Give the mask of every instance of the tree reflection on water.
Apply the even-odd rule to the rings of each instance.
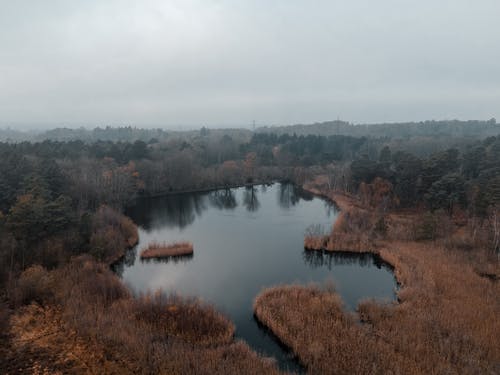
[[[246,187],[244,192],[243,195],[243,204],[245,207],[249,212],[253,212],[258,210],[260,206],[260,203],[257,196],[257,188],[253,186],[249,186],[251,187]]]
[[[306,264],[313,268],[318,268],[325,267],[330,270],[339,265],[357,265],[364,267],[374,265],[378,268],[384,268],[392,271],[392,267],[382,260],[378,255],[367,252],[356,253],[344,251],[336,252],[317,250],[304,250],[302,256],[305,264]]]
[[[238,205],[233,189],[221,189],[223,190],[218,190],[208,193],[209,202],[212,206],[221,210],[225,209],[226,210],[230,210],[235,209]]]
[[[233,210],[240,205],[236,197],[236,189],[221,189],[216,191],[193,193],[175,194],[152,198],[139,199],[134,206],[127,209],[127,215],[133,217],[136,223],[147,231],[166,227],[182,229],[190,225],[211,206],[220,210]],[[289,208],[296,205],[301,199],[310,201],[313,197],[294,185],[287,183],[281,183],[278,190],[278,200],[280,207]],[[259,188],[256,186],[244,187],[241,204],[250,212],[256,212],[262,207],[259,198]],[[265,185],[261,185],[261,194],[265,193],[267,188]]]
[[[184,255],[180,255],[164,257],[154,258],[141,258],[141,262],[144,263],[157,263],[155,264],[161,263],[165,264],[170,263],[175,263],[173,264],[181,263],[185,263],[193,259],[194,255],[195,254],[186,254]]]

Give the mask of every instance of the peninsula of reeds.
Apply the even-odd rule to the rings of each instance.
[[[161,242],[150,242],[148,246],[141,251],[140,256],[142,259],[159,258],[178,256],[193,255],[193,244],[190,242],[177,242],[171,243]]]

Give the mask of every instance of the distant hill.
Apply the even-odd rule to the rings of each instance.
[[[41,141],[46,140],[66,141],[75,140],[81,140],[85,142],[103,141],[124,142],[144,141],[147,142],[153,139],[163,139],[168,136],[168,132],[162,129],[144,129],[130,126],[124,127],[112,127],[108,126],[103,128],[97,127],[93,129],[79,128],[75,129],[65,128],[58,128],[46,131],[38,135],[35,140]]]
[[[63,142],[79,140],[88,143],[92,143],[98,141],[127,142],[144,141],[142,142],[158,141],[160,142],[169,139],[191,139],[199,137],[204,137],[212,139],[219,139],[225,136],[230,137],[234,140],[245,141],[249,141],[252,135],[252,131],[245,129],[230,128],[218,129],[210,129],[203,127],[198,130],[177,131],[161,129],[147,129],[128,126],[126,127],[109,127],[97,127],[93,129],[82,128],[59,128],[43,131],[24,131],[14,130],[10,128],[0,129],[0,141],[7,142],[20,142],[24,141],[39,142],[47,140]]]
[[[53,140],[54,141],[69,141],[80,140],[85,142],[104,141],[112,141],[116,142],[120,141],[127,142],[131,142],[139,140],[144,141],[149,141],[154,138],[159,139],[165,138],[168,134],[165,130],[159,129],[143,129],[132,127],[108,127],[102,128],[98,127],[93,129],[82,128],[58,128],[42,131],[20,131],[9,128],[5,129],[0,129],[0,140],[9,142]]]
[[[286,126],[264,127],[259,128],[255,131],[263,133],[273,133],[278,135],[285,134],[310,135],[321,135],[325,136],[334,135],[362,136],[375,137],[403,138],[416,137],[461,137],[484,138],[500,134],[500,124],[497,124],[495,118],[487,121],[480,121],[476,120],[466,121],[453,120],[447,121],[431,121],[399,123],[367,124],[361,124],[357,125],[342,121],[333,121],[311,124],[307,125],[301,124]]]
[[[0,141],[7,142],[17,142],[31,140],[35,138],[39,133],[40,132],[32,131],[22,131],[13,129],[9,127],[8,128],[0,129]]]
[[[480,139],[500,134],[500,126],[495,119],[485,121],[474,120],[466,121],[453,120],[447,121],[433,121],[398,123],[370,124],[353,124],[343,121],[333,121],[310,124],[302,124],[283,126],[269,126],[257,128],[254,132],[281,135],[285,134],[330,136],[331,135],[341,135],[357,137],[365,137],[403,139],[418,137],[429,138],[457,138]],[[84,128],[59,128],[43,131],[21,131],[10,128],[0,129],[0,141],[7,142],[14,142],[31,141],[40,142],[45,140],[60,141],[70,141],[79,140],[90,143],[97,141],[128,142],[142,141],[149,142],[153,140],[162,141],[169,139],[192,139],[198,137],[208,137],[212,139],[219,139],[225,136],[230,136],[233,140],[248,141],[254,133],[247,129],[232,128],[210,129],[203,127],[199,130],[174,131],[159,128],[155,129],[147,129],[128,126],[124,127],[108,127]]]

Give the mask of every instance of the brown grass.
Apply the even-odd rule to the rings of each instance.
[[[415,241],[415,227],[419,221],[418,212],[388,213],[388,232],[386,238],[378,238],[369,227],[376,221],[370,219],[366,227],[360,215],[376,218],[378,213],[357,207],[356,199],[342,195],[337,203],[351,216],[344,216],[320,247],[329,250],[372,251],[394,267],[395,275],[401,287],[398,293],[399,303],[387,305],[371,301],[360,302],[357,318],[343,312],[338,295],[317,288],[289,287],[276,288],[265,291],[255,300],[255,312],[259,319],[295,352],[311,373],[337,373],[474,374],[500,374],[500,346],[497,341],[500,336],[500,283],[494,281],[500,273],[500,261],[487,249],[470,245],[470,239],[463,239],[463,229],[457,239],[452,230],[454,223],[444,226],[440,220],[438,239],[434,241]],[[336,199],[336,193],[328,192],[324,194]],[[366,239],[370,246],[359,247]],[[358,319],[365,323],[360,325]]]
[[[38,362],[40,373],[72,373],[159,374],[192,374],[235,373],[248,374],[279,374],[273,362],[259,356],[245,344],[234,340],[234,326],[226,317],[199,301],[159,292],[134,298],[118,278],[103,264],[96,263],[92,258],[86,256],[75,259],[65,267],[49,272],[34,271],[24,277],[46,278],[47,292],[42,302],[43,307],[33,303],[17,310],[10,320],[11,340],[10,362],[20,360],[19,353],[42,353]],[[21,358],[31,358],[27,355]]]
[[[305,236],[304,241],[304,247],[309,250],[338,250],[356,252],[364,252],[372,250],[376,247],[376,243],[380,238],[373,232],[374,224],[376,220],[376,216],[364,210],[353,207],[345,210],[339,213],[336,221],[330,234],[319,236]]]
[[[193,244],[189,242],[178,242],[169,244],[165,243],[151,242],[147,247],[141,250],[140,257],[144,259],[155,258],[161,258],[168,257],[189,255],[193,254]]]
[[[370,329],[366,326],[360,326],[353,315],[344,312],[340,298],[337,294],[330,290],[324,290],[315,286],[283,286],[264,290],[256,299],[254,303],[254,310],[258,319],[267,326],[288,346],[296,353],[300,361],[306,366],[308,373],[317,374],[375,374],[398,373],[405,374],[414,373],[418,366],[410,359],[395,351],[380,338],[370,333]]]
[[[92,220],[92,233],[90,239],[90,253],[98,260],[108,264],[112,264],[120,259],[124,256],[127,249],[136,245],[138,241],[138,231],[137,226],[133,223],[131,219],[116,211],[110,207],[103,205],[96,212]]]
[[[500,322],[497,318],[500,311],[499,284],[477,274],[469,259],[459,252],[451,253],[445,247],[427,244],[401,242],[391,244],[390,248],[380,249],[380,255],[396,267],[396,275],[402,286],[398,294],[401,303],[388,305],[370,301],[362,302],[358,307],[359,317],[355,318],[344,312],[338,296],[316,288],[294,287],[283,287],[266,290],[255,300],[255,314],[266,325],[287,345],[292,348],[311,373],[389,373],[426,374],[430,373],[495,374],[500,370],[500,347],[497,342],[500,335]],[[357,319],[361,319],[365,324],[357,325]]]
[[[214,307],[204,305],[194,299],[190,300],[175,295],[167,296],[159,292],[152,295],[148,294],[136,300],[131,315],[133,315],[138,323],[159,334],[163,334],[172,338],[178,339],[182,342],[206,346],[214,346],[230,344],[233,339],[235,328],[232,322],[213,308]]]

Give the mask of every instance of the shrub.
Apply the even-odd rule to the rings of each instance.
[[[40,303],[44,302],[51,296],[50,279],[49,273],[46,269],[39,265],[34,265],[25,270],[20,276],[16,284],[13,295],[13,300],[16,306],[17,305],[27,304],[33,301]]]
[[[114,261],[123,256],[125,249],[131,247],[137,243],[138,237],[137,227],[130,219],[111,208],[107,206],[101,206],[94,215],[92,219],[92,229],[90,237],[90,248],[89,253],[97,259],[108,263]]]
[[[416,224],[415,233],[415,240],[419,241],[428,240],[435,240],[437,236],[437,221],[435,215],[429,212],[427,212],[419,218]]]

